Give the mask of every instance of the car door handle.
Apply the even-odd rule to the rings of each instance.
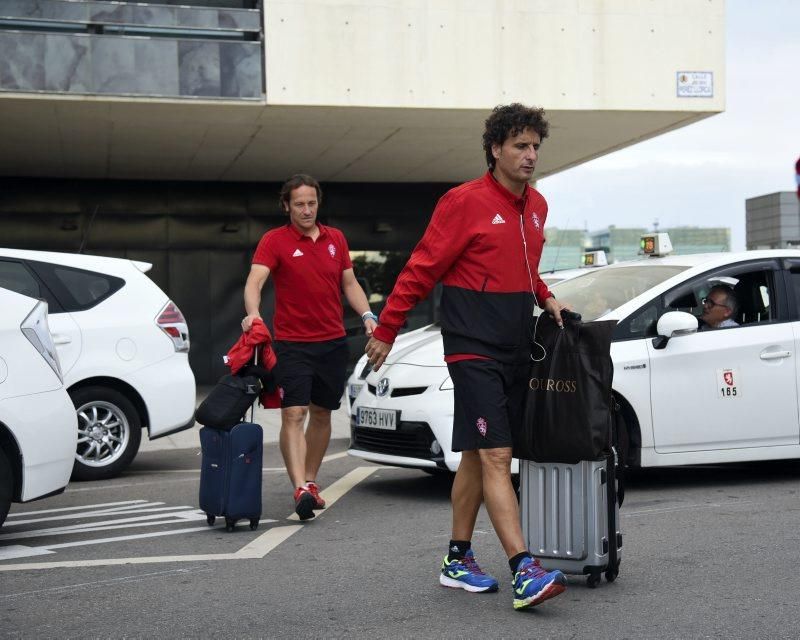
[[[792,355],[791,351],[778,351],[776,352],[764,352],[760,354],[760,359],[765,360],[772,360],[786,358]]]
[[[53,340],[55,345],[60,345],[69,344],[73,341],[68,335],[60,334],[53,334]]]

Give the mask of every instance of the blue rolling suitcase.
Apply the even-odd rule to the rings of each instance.
[[[252,531],[257,528],[261,516],[262,498],[263,431],[260,425],[250,422],[242,422],[228,431],[205,427],[200,430],[202,460],[199,495],[200,507],[206,514],[208,524],[213,525],[217,517],[225,517],[227,531],[232,532],[238,519],[248,519]]]

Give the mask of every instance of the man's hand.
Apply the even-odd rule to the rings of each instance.
[[[553,296],[545,300],[543,305],[544,310],[554,318],[559,327],[563,328],[563,320],[561,316],[561,310],[569,309],[568,305],[558,302]]]
[[[365,348],[365,353],[367,354],[369,363],[373,367],[373,371],[378,371],[386,359],[391,350],[392,346],[391,344],[383,342],[373,337],[371,337]]]
[[[365,329],[365,333],[368,337],[372,337],[375,328],[378,326],[376,322],[369,317],[364,323]]]
[[[260,314],[249,314],[242,320],[241,325],[243,332],[249,331],[252,326],[254,320],[261,317]]]

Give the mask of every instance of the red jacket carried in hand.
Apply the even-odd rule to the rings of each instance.
[[[256,318],[253,322],[251,329],[243,334],[228,352],[224,359],[226,364],[234,375],[243,367],[253,363],[255,348],[259,349],[258,365],[263,367],[269,371],[273,370],[277,362],[276,356],[271,347],[272,337],[267,327],[261,319]],[[260,396],[259,401],[263,408],[281,408],[282,389],[278,386],[273,392],[263,391]]]

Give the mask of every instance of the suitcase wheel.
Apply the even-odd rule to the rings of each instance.
[[[232,519],[228,518],[226,518],[226,531],[229,532],[233,532],[234,530],[236,521]]]
[[[250,521],[250,525],[249,525],[251,530],[256,530],[258,527],[259,523],[259,519],[251,519]]]
[[[619,573],[619,569],[616,567],[609,567],[605,573],[606,580],[609,582],[613,582],[617,577]]]
[[[209,526],[213,526],[215,522],[216,518],[214,515],[208,514],[207,515],[207,523]]]
[[[598,571],[597,573],[592,573],[587,576],[587,586],[590,588],[596,588],[601,580],[601,575]]]

